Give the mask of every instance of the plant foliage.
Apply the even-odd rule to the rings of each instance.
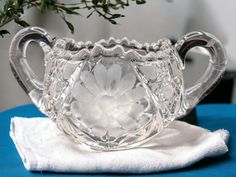
[[[74,0],[72,4],[67,2],[71,0],[67,0],[65,3],[58,0],[7,0],[3,6],[0,10],[0,37],[10,32],[1,28],[10,21],[14,21],[17,24],[24,27],[31,26],[28,22],[22,19],[22,15],[24,14],[27,9],[34,7],[38,8],[43,14],[50,11],[59,15],[66,24],[72,33],[74,32],[74,28],[73,24],[66,19],[66,14],[73,15],[81,15],[80,12],[83,8],[89,11],[89,15],[86,17],[89,18],[92,14],[96,13],[113,24],[117,24],[116,19],[119,18],[124,17],[124,15],[119,13],[115,13],[116,10],[123,9],[131,4],[128,0]],[[130,0],[130,1],[134,2],[139,5],[145,3],[145,0]]]

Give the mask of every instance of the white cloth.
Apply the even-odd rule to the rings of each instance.
[[[206,157],[217,156],[226,153],[228,149],[226,144],[228,140],[229,135],[228,131],[222,129],[212,132],[202,128],[185,123],[181,121],[175,121],[161,132],[158,136],[155,136],[152,140],[138,148],[128,150],[107,152],[98,152],[85,150],[82,146],[76,144],[62,132],[58,130],[54,122],[46,118],[22,118],[16,117],[11,120],[10,136],[13,140],[27,170],[36,171],[70,172],[81,172],[94,173],[105,172],[128,173],[136,173],[157,172],[164,171],[186,167]]]

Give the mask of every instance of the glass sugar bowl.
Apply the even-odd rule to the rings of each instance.
[[[42,28],[34,27],[29,27],[18,32],[12,41],[10,49],[10,64],[16,78],[37,107],[52,120],[57,124],[58,128],[65,132],[77,143],[84,144],[96,150],[116,150],[132,148],[140,145],[159,133],[174,120],[182,117],[194,107],[213,87],[221,77],[225,69],[226,59],[224,50],[220,42],[213,36],[205,32],[193,32],[188,34],[183,37],[174,45],[167,39],[161,39],[154,43],[150,44],[146,43],[142,44],[134,40],[109,38],[108,40],[101,40],[95,43],[89,42],[76,42],[72,39],[65,38],[59,39],[52,38],[50,34]],[[195,85],[189,88],[184,88],[184,80],[183,75],[185,56],[190,49],[197,46],[205,48],[211,56],[211,58],[207,69],[201,78],[197,80]],[[44,52],[45,72],[43,81],[39,81],[27,62],[26,51],[28,44],[32,41],[37,42],[42,48]]]

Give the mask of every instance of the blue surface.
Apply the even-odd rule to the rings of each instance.
[[[215,158],[211,158],[205,159],[197,163],[190,167],[179,170],[172,171],[163,173],[156,173],[141,175],[142,176],[181,177],[197,177],[201,176],[202,177],[206,176],[219,177],[225,176],[230,177],[236,177],[236,111],[236,105],[220,104],[222,105],[202,105],[197,107],[197,111],[199,123],[201,126],[209,129],[214,130],[222,128],[227,129],[231,134],[229,146],[230,151],[226,154],[220,157]],[[14,116],[32,117],[35,116],[43,116],[34,105],[25,105],[10,109],[0,113],[0,177],[29,177],[42,176],[47,177],[58,176],[62,177],[69,176],[86,176],[90,174],[63,174],[42,172],[30,172],[25,169],[18,154],[12,141],[9,136],[10,118]],[[90,176],[122,176],[117,174],[93,174]],[[129,176],[136,176],[134,175],[126,175]]]

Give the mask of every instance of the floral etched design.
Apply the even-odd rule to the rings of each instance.
[[[131,66],[126,63],[122,63],[114,62],[109,65],[104,64],[101,62],[94,67],[93,71],[85,70],[81,72],[80,79],[83,83],[76,82],[72,90],[72,95],[76,100],[72,102],[71,107],[72,115],[76,115],[82,119],[82,121],[94,131],[98,131],[103,134],[106,133],[113,135],[121,134],[124,130],[135,130],[140,124],[140,119],[144,118],[145,110],[148,109],[149,104],[147,99],[144,97],[147,95],[145,90],[142,85],[138,80],[134,71]],[[124,65],[126,65],[126,70],[124,70]]]

